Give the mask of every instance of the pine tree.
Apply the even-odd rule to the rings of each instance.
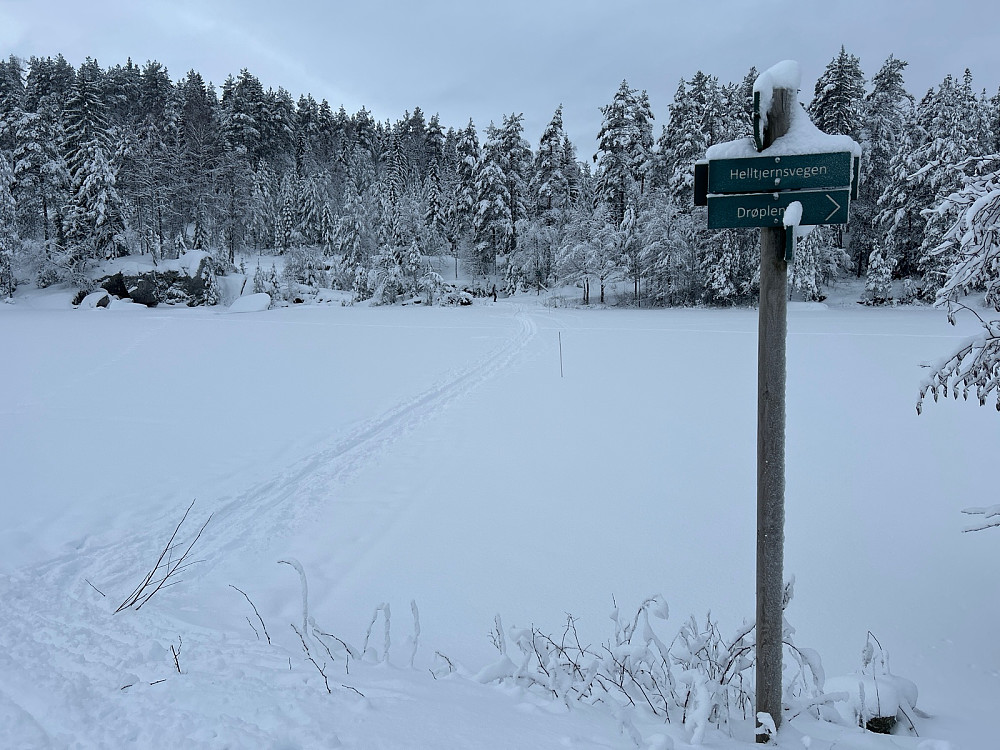
[[[517,251],[518,233],[518,222],[526,216],[526,205],[528,178],[531,161],[531,148],[523,136],[523,115],[504,116],[502,127],[496,128],[492,123],[488,130],[476,183],[477,197],[475,223],[480,272],[488,272],[492,264],[499,265],[498,256],[505,262]],[[505,280],[506,288],[512,292],[517,280],[507,276]]]
[[[865,89],[865,78],[861,69],[859,58],[847,52],[842,45],[840,53],[829,63],[815,85],[814,97],[808,109],[812,121],[822,131],[829,134],[844,134],[859,141],[863,120]]]
[[[890,55],[873,79],[873,89],[865,101],[865,113],[861,141],[863,150],[859,198],[851,203],[851,255],[858,277],[865,273],[866,262],[878,245],[880,261],[895,268],[895,258],[887,258],[882,240],[884,235],[879,218],[879,202],[889,188],[892,181],[892,159],[903,146],[904,134],[913,114],[913,97],[904,89],[903,72],[908,63]],[[881,268],[876,270],[876,275],[883,273]]]
[[[614,225],[621,225],[627,205],[632,202],[644,191],[646,182],[652,167],[652,115],[646,93],[631,89],[627,81],[623,81],[610,104],[600,108],[604,119],[598,137],[598,167],[596,187],[600,199],[609,206],[609,217]]]
[[[16,143],[16,132],[17,124],[25,112],[23,105],[25,94],[24,71],[20,60],[12,54],[7,61],[0,60],[0,153],[6,154],[9,159],[14,150]]]
[[[704,157],[705,153],[721,130],[720,114],[722,109],[717,82],[713,77],[706,76],[699,71],[691,82],[680,81],[669,109],[669,125],[664,127],[659,140],[660,174],[659,182],[678,207],[692,206],[693,184],[693,163]]]
[[[224,84],[221,105],[221,127],[223,135],[234,154],[245,157],[255,170],[265,154],[266,135],[264,122],[266,102],[263,87],[258,79],[244,67],[236,80],[229,76]]]
[[[873,305],[884,305],[892,302],[892,276],[895,263],[892,258],[885,258],[880,247],[876,246],[872,251],[869,258],[866,278],[865,295],[862,301],[866,304]]]
[[[93,78],[93,67],[85,64],[78,72],[76,84],[67,103],[66,118],[67,163],[70,173],[72,198],[63,222],[70,265],[78,275],[90,259],[123,255],[128,251],[124,240],[124,222],[119,195],[116,188],[116,170],[110,159],[105,109],[98,93],[98,81]],[[79,275],[76,283],[86,283]]]
[[[900,133],[897,148],[890,158],[886,185],[878,202],[878,213],[876,219],[876,231],[882,234],[879,246],[883,256],[894,261],[897,274],[904,278],[918,274],[917,262],[925,221],[920,212],[933,200],[928,187],[922,180],[910,179],[919,169],[914,156],[922,135],[916,123],[916,113],[906,116]]]
[[[439,115],[435,113],[430,119],[427,125],[424,140],[424,145],[425,161],[428,166],[432,165],[436,165],[440,166],[445,154],[445,149],[446,137],[439,119]]]
[[[456,169],[457,183],[455,213],[460,234],[472,232],[477,206],[477,189],[478,173],[481,161],[481,150],[476,129],[471,118],[466,128],[461,131],[456,148]]]
[[[963,174],[949,167],[965,162],[969,157],[982,155],[983,146],[987,143],[981,106],[971,84],[971,74],[967,71],[962,84],[957,84],[951,76],[947,76],[937,91],[923,102],[918,110],[918,123],[925,135],[924,142],[914,151],[913,160],[917,170],[910,179],[921,189],[925,197],[921,209],[942,205],[947,208],[923,214],[925,220],[919,250],[919,265],[924,274],[922,289],[926,296],[934,294],[944,282],[949,267],[953,259],[937,251],[948,229],[958,220],[958,216],[950,212],[952,205],[946,198],[961,189],[964,179]]]
[[[539,147],[536,154],[529,188],[535,212],[546,212],[567,206],[570,201],[570,191],[569,178],[564,172],[566,161],[564,150],[567,139],[563,129],[563,109],[561,104],[540,138]]]
[[[16,287],[16,281],[13,268],[14,262],[14,251],[17,238],[15,227],[15,217],[16,205],[11,190],[14,180],[13,170],[4,152],[0,149],[0,299],[12,297]]]
[[[374,238],[368,206],[368,201],[363,200],[353,179],[349,179],[346,186],[344,205],[334,233],[333,246],[336,253],[340,255],[340,283],[343,288],[351,288],[359,292],[367,291],[367,287],[358,288],[356,284],[359,279],[364,279],[370,267],[374,244]]]
[[[597,179],[597,193],[609,209],[611,225],[620,225],[624,217],[633,183],[631,168],[633,146],[637,138],[632,118],[635,102],[635,91],[623,80],[611,103],[601,108],[603,120],[598,136],[599,157]]]
[[[476,175],[473,223],[476,246],[476,273],[489,273],[494,269],[506,235],[513,222],[509,212],[510,198],[506,193],[506,182],[501,168],[500,147],[498,131],[494,124],[490,123]]]

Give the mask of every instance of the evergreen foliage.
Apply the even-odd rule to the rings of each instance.
[[[215,90],[195,69],[175,80],[158,61],[102,67],[90,58],[77,68],[58,57],[0,60],[0,153],[5,163],[3,266],[8,293],[16,275],[35,274],[43,284],[66,279],[86,288],[93,268],[102,260],[131,252],[159,262],[196,248],[213,255],[215,273],[234,269],[241,253],[285,254],[292,267],[283,287],[333,285],[384,301],[434,293],[442,281],[427,269],[428,260],[448,254],[481,286],[540,291],[564,283],[578,284],[583,300],[634,305],[753,304],[757,291],[758,242],[753,230],[706,231],[705,210],[691,205],[693,165],[711,145],[749,134],[754,69],[738,82],[724,83],[703,70],[681,79],[656,142],[648,95],[623,80],[602,113],[594,168],[579,160],[565,129],[563,107],[556,107],[534,150],[525,138],[523,115],[509,114],[480,133],[472,122],[452,129],[417,106],[394,122],[376,120],[365,107],[352,115],[304,93],[295,100],[285,88],[268,89],[245,67]],[[904,85],[905,62],[889,56],[867,90],[859,60],[842,48],[817,82],[809,111],[821,130],[851,135],[863,145],[861,196],[852,202],[848,259],[841,230],[818,229],[802,242],[790,275],[793,292],[807,299],[821,299],[825,285],[847,266],[868,279],[867,301],[889,300],[890,275],[933,297],[961,256],[960,243],[945,240],[965,209],[950,198],[981,175],[978,157],[1000,149],[1000,97],[974,92],[971,73],[947,78],[916,105]]]

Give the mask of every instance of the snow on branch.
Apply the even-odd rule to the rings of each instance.
[[[982,321],[986,332],[968,341],[947,359],[937,365],[930,376],[921,386],[917,407],[918,415],[922,410],[922,402],[929,391],[936,402],[941,395],[947,396],[949,391],[956,400],[960,394],[967,400],[973,388],[981,406],[985,405],[987,398],[995,393],[997,398],[996,409],[1000,411],[1000,340],[1000,321]]]
[[[971,532],[984,530],[990,528],[1000,527],[1000,504],[991,506],[968,508],[961,511],[965,514],[970,515],[982,516],[982,521],[963,530],[965,532]]]
[[[937,296],[937,305],[948,305],[948,320],[953,324],[955,309],[966,309],[979,317],[985,332],[968,341],[935,367],[928,379],[921,386],[916,411],[921,412],[924,398],[929,391],[936,401],[940,395],[963,396],[966,400],[974,389],[981,406],[993,394],[997,395],[996,408],[1000,410],[1000,320],[987,321],[957,299],[961,296],[980,291],[985,292],[985,302],[1000,312],[1000,154],[967,159],[953,167],[967,175],[963,189],[951,195],[924,214],[945,213],[957,215],[958,219],[946,233],[943,242],[932,252],[938,256],[953,257],[946,279]]]
[[[937,297],[938,304],[944,304],[960,295],[981,289],[986,291],[986,302],[1000,308],[1000,154],[966,159],[952,168],[965,173],[971,170],[976,174],[967,178],[963,189],[947,197],[936,207],[926,210],[924,214],[947,213],[958,215],[958,219],[946,233],[942,242],[932,253],[937,256],[956,254],[956,258],[949,270],[946,280]]]

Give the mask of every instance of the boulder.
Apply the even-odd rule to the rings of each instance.
[[[213,304],[217,301],[214,270],[211,257],[203,256],[194,269],[181,268],[176,266],[133,271],[123,270],[101,280],[99,285],[109,293],[122,299],[129,298],[135,302],[152,308],[161,303],[195,306]]]

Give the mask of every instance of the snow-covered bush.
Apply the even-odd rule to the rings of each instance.
[[[550,635],[537,628],[511,628],[505,635],[498,615],[493,640],[502,658],[476,675],[479,681],[510,683],[546,694],[570,706],[574,702],[609,705],[617,717],[625,707],[644,711],[670,722],[680,723],[690,734],[692,744],[700,744],[710,726],[732,730],[733,723],[753,718],[755,649],[753,625],[743,624],[731,638],[724,638],[718,623],[708,614],[703,624],[689,617],[668,646],[653,628],[653,620],[666,621],[669,607],[660,595],[644,600],[632,618],[624,618],[616,605],[610,614],[615,629],[611,638],[598,648],[583,645],[571,615],[559,635]],[[818,654],[795,646],[792,640],[793,629],[785,623],[785,703],[813,708],[823,689],[824,675]]]
[[[286,283],[297,283],[313,289],[325,288],[329,285],[329,281],[325,263],[318,248],[305,246],[291,247],[286,254],[286,261],[283,273]]]
[[[869,632],[862,654],[862,664],[855,674],[831,679],[826,682],[827,695],[835,698],[833,705],[843,720],[877,733],[888,734],[893,730],[897,723],[914,728],[911,714],[916,711],[918,691],[916,685],[908,679],[892,674],[888,665],[888,658],[877,639]]]
[[[280,284],[278,274],[275,266],[273,263],[268,271],[258,264],[255,270],[252,283],[252,292],[255,294],[265,293],[276,299],[280,295]]]

